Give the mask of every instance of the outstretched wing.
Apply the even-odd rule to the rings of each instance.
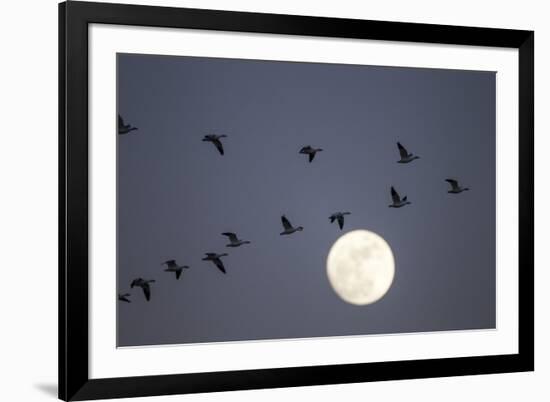
[[[145,297],[147,301],[150,301],[151,294],[150,287],[148,283],[145,283],[142,287]]]
[[[126,303],[131,303],[131,302],[128,298],[127,300],[127,296],[129,296],[129,294],[125,294],[121,295],[119,294],[118,296],[118,300],[121,301],[128,302]]]
[[[212,140],[213,143],[216,147],[221,155],[224,155],[224,151],[223,146],[221,142],[218,138],[216,138]]]
[[[225,274],[226,272],[225,268],[224,267],[223,262],[218,258],[217,258],[213,260],[214,264],[216,265],[219,270]]]
[[[408,155],[408,151],[399,143],[401,142],[397,142],[397,147],[398,147],[401,158],[406,158]]]
[[[330,223],[333,223],[335,221],[336,217],[334,214],[329,217],[330,221]]]
[[[172,268],[177,268],[177,264],[176,264],[175,260],[169,260],[164,263],[169,269]]]
[[[315,152],[310,152],[308,156],[309,156],[309,162],[311,163],[315,156]]]
[[[399,203],[401,200],[399,195],[396,190],[395,190],[393,186],[391,188],[391,193],[392,199],[395,204]]]
[[[225,232],[221,234],[229,238],[229,239],[231,243],[235,243],[238,242],[238,238],[236,234],[231,232]]]
[[[118,116],[118,127],[120,128],[125,126],[123,118],[119,115]]]
[[[176,271],[176,279],[179,279],[182,273],[183,269],[180,269]]]
[[[300,149],[299,153],[304,154],[309,153],[310,150],[311,152],[311,146],[305,146]]]
[[[291,224],[284,214],[281,218],[282,224],[285,230],[291,229],[293,228]]]
[[[453,190],[459,189],[458,188],[458,182],[456,180],[452,179],[446,179],[445,181],[449,183],[450,183],[450,186],[451,184]]]
[[[344,218],[343,215],[339,215],[337,218],[338,224],[341,230],[343,229],[344,222]]]

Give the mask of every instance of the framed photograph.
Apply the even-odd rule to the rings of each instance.
[[[70,1],[59,5],[59,217],[59,396],[64,401],[525,371],[534,370],[533,260],[534,32],[528,31],[112,4]]]

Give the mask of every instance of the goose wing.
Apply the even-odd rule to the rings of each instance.
[[[283,215],[281,218],[282,224],[285,230],[288,230],[293,228],[293,227],[288,219]]]
[[[173,268],[177,268],[177,265],[175,260],[169,260],[164,263],[166,266],[167,264],[168,269]]]
[[[453,191],[454,190],[458,189],[458,184],[457,180],[451,179],[446,179],[445,181],[449,183],[452,187]]]
[[[343,229],[344,221],[344,216],[342,215],[338,215],[337,218],[338,224],[341,230]]]
[[[150,301],[151,293],[150,289],[150,285],[147,283],[146,283],[142,285],[142,287],[145,297],[147,301]]]
[[[310,152],[308,156],[309,156],[309,162],[311,163],[314,158],[316,154],[315,152]]]
[[[215,138],[211,140],[213,141],[212,142],[216,147],[221,155],[224,155],[224,151],[223,146],[219,138]]]
[[[226,272],[225,268],[224,267],[223,263],[220,258],[216,258],[212,260],[216,266],[219,270],[225,274]]]
[[[124,121],[120,114],[118,116],[118,127],[121,128],[125,126]]]
[[[396,204],[400,202],[401,200],[399,195],[396,190],[395,190],[393,186],[391,188],[391,194],[393,202],[394,203]]]
[[[404,148],[400,142],[397,142],[397,147],[398,147],[401,158],[406,158],[408,156],[408,152],[405,147]]]
[[[129,303],[131,303],[131,301],[126,297],[130,295],[128,294],[119,295],[121,294],[118,295],[118,300],[123,301]]]
[[[308,153],[312,150],[311,146],[305,146],[300,149],[299,153],[303,154],[307,154]]]
[[[236,234],[231,232],[225,232],[221,234],[229,238],[229,239],[231,243],[235,243],[238,242],[238,238]]]
[[[176,273],[176,279],[178,279],[178,281],[181,276],[183,269],[183,268],[178,269],[180,270],[175,271]]]

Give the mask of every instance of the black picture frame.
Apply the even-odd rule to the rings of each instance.
[[[65,400],[83,400],[282,387],[496,373],[534,371],[534,32],[530,31],[391,22],[235,12],[134,5],[111,4],[72,1],[59,4],[59,398]],[[88,29],[90,23],[159,27],[348,38],[514,48],[519,50],[519,244],[519,341],[518,354],[319,366],[99,379],[89,379],[88,307]]]

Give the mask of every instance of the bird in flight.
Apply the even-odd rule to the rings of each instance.
[[[394,208],[399,208],[411,203],[407,200],[407,196],[406,196],[401,199],[401,198],[392,185],[391,190],[391,195],[393,203],[389,205],[389,207]]]
[[[338,212],[334,213],[329,217],[330,221],[330,223],[334,223],[335,219],[337,221],[340,229],[342,230],[344,225],[344,217],[345,215],[349,215],[352,213],[348,212]]]
[[[123,119],[119,114],[118,116],[118,134],[122,135],[138,129],[137,127],[134,127],[129,124],[125,124]]]
[[[209,142],[210,142],[214,144],[221,155],[224,155],[224,151],[222,143],[220,139],[223,138],[227,137],[227,135],[221,135],[211,134],[209,135],[205,135],[202,141]]]
[[[412,154],[407,151],[405,147],[402,146],[400,142],[397,142],[397,146],[400,154],[401,159],[396,162],[404,164],[409,163],[416,159],[418,159],[421,157]]]
[[[118,296],[118,300],[121,301],[123,301],[127,303],[131,303],[131,301],[127,298],[131,295],[129,293],[121,294],[119,292]]]
[[[462,187],[459,185],[457,180],[451,179],[446,179],[445,181],[449,183],[451,185],[451,189],[447,192],[449,193],[456,194],[460,193],[464,191],[468,191],[470,189],[467,187]]]
[[[182,273],[183,269],[189,269],[190,267],[186,265],[178,266],[175,260],[169,260],[164,262],[160,265],[165,265],[168,267],[163,271],[168,272],[174,272],[176,275],[176,279],[179,279]]]
[[[281,215],[282,226],[283,224],[284,231],[279,234],[282,235],[289,235],[294,233],[298,231],[302,231],[303,227],[302,226],[294,227],[292,225],[285,215],[283,215],[282,217]]]
[[[150,283],[154,283],[156,281],[154,280],[146,280],[142,278],[138,278],[133,280],[131,284],[131,288],[137,286],[141,287],[144,293],[145,297],[147,301],[150,301],[151,294],[150,287]]]
[[[301,154],[307,154],[309,157],[309,162],[311,163],[313,160],[317,152],[323,151],[323,149],[319,148],[314,148],[308,145],[301,148],[299,152]]]
[[[230,243],[225,246],[228,247],[238,247],[244,244],[250,244],[250,241],[243,240],[239,239],[238,238],[236,234],[231,232],[225,232],[221,235],[227,236],[230,242]]]
[[[225,274],[226,272],[225,268],[221,259],[221,257],[228,256],[228,254],[226,253],[219,254],[215,253],[205,253],[206,257],[205,257],[201,260],[206,261],[212,261],[221,272]]]

